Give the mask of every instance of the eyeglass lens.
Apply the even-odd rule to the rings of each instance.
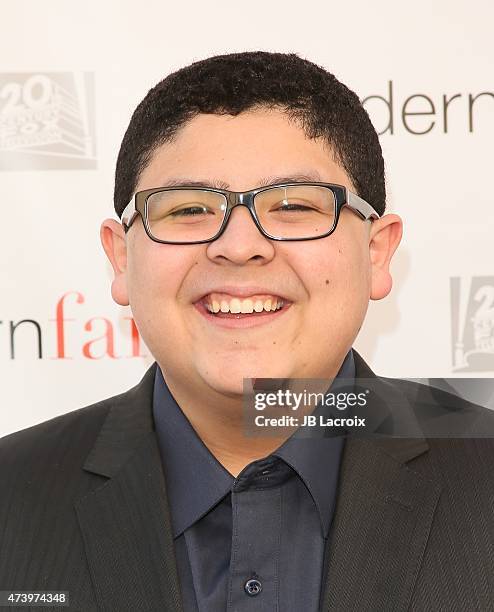
[[[335,220],[336,206],[333,193],[328,187],[300,185],[300,186],[276,187],[257,193],[254,200],[254,207],[260,224],[266,233],[277,238],[306,238],[319,236],[332,230]],[[208,240],[217,234],[223,222],[227,208],[226,196],[215,192],[198,189],[172,190],[157,192],[150,195],[147,201],[147,219],[150,232],[158,240],[182,242]]]

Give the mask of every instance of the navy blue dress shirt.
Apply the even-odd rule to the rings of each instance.
[[[339,468],[344,442],[344,437],[301,439],[292,436],[267,457],[252,462],[245,467],[236,478],[225,469],[203,443],[174,399],[158,366],[154,386],[153,414],[169,501],[178,572],[185,612],[319,612],[325,568],[325,547],[331,524],[336,497]],[[352,379],[356,376],[353,355],[350,349],[336,377]]]

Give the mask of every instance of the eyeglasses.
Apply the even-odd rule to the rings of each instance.
[[[234,207],[242,205],[247,207],[259,231],[268,239],[281,241],[312,240],[328,236],[335,231],[342,207],[346,206],[366,221],[381,217],[370,204],[343,186],[334,184],[297,182],[273,185],[242,192],[208,188],[175,187],[149,189],[137,192],[122,214],[122,224],[126,233],[137,216],[141,216],[145,230],[150,239],[158,243],[175,244],[194,244],[211,242],[219,238],[224,231]]]

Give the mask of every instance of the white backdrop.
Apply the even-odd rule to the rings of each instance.
[[[114,167],[120,143],[133,109],[153,85],[174,69],[214,54],[257,49],[297,53],[326,67],[361,96],[368,110],[380,135],[388,171],[388,211],[402,215],[405,235],[393,264],[394,290],[385,300],[370,303],[367,319],[354,345],[378,374],[400,377],[494,376],[493,138],[494,134],[494,44],[492,34],[494,5],[491,1],[419,0],[407,5],[387,0],[347,3],[322,0],[234,3],[225,1],[168,3],[155,1],[91,0],[81,4],[64,0],[2,1],[0,48],[0,190],[3,213],[0,246],[0,436],[126,390],[137,381],[153,359],[132,332],[130,311],[113,304],[110,294],[111,271],[99,243],[99,222],[111,214]]]

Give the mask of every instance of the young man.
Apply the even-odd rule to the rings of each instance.
[[[294,55],[251,52],[209,58],[171,74],[148,93],[133,115],[121,147],[116,169],[115,210],[122,221],[104,220],[101,230],[102,244],[115,272],[111,293],[117,304],[130,305],[140,332],[156,360],[139,385],[128,392],[4,438],[0,443],[0,474],[2,483],[0,589],[69,590],[70,610],[311,612],[353,610],[488,610],[493,600],[493,485],[488,470],[494,454],[491,440],[365,439],[336,437],[302,440],[287,435],[246,437],[243,428],[243,378],[322,379],[376,377],[352,346],[364,319],[369,301],[384,298],[391,290],[390,262],[402,236],[401,218],[386,213],[383,161],[378,137],[356,95],[323,69]],[[381,391],[406,395],[417,405],[417,385],[386,382]]]

